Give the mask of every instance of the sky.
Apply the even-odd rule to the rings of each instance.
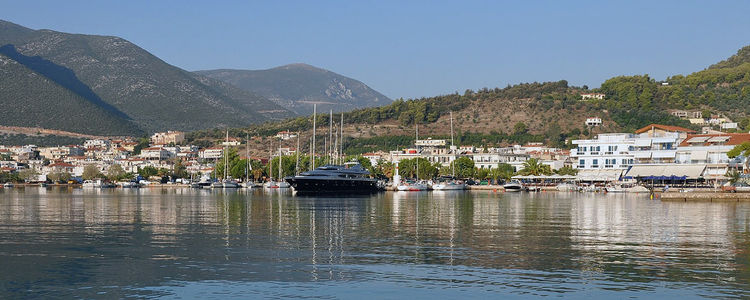
[[[621,75],[648,74],[659,81],[676,74],[688,74],[705,68],[732,55],[743,46],[750,45],[750,1],[405,1],[134,1],[59,1],[9,0],[2,4],[1,19],[34,29],[50,29],[64,32],[120,36],[140,46],[168,63],[190,71],[222,68],[243,69],[265,69],[292,63],[307,63],[359,80],[393,99],[426,97],[474,89],[501,87],[516,83],[567,80],[571,85],[597,87],[608,78]]]

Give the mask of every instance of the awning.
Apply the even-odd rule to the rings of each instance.
[[[576,180],[583,181],[615,181],[619,180],[622,170],[581,170],[576,177]]]
[[[730,137],[728,136],[716,136],[708,139],[707,142],[723,142],[728,141]]]
[[[636,139],[634,143],[635,146],[638,147],[646,147],[651,146],[651,139]]]
[[[654,152],[653,153],[653,157],[656,158],[675,158],[676,154],[676,151],[656,151]]]
[[[707,156],[707,151],[701,150],[695,150],[691,152],[690,153],[690,159],[693,160],[706,160]]]
[[[635,165],[626,173],[625,178],[659,179],[669,179],[673,177],[685,177],[683,179],[689,178],[690,179],[696,179],[702,176],[705,166],[706,165],[681,165],[676,164],[672,165]]]
[[[646,158],[651,158],[652,151],[636,151],[632,152],[635,158],[639,159]]]
[[[687,143],[702,143],[709,139],[709,137],[703,136],[699,137],[693,137],[688,140],[687,139]]]

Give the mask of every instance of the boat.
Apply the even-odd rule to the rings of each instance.
[[[8,182],[2,185],[4,186],[2,187],[7,188],[13,188],[14,186],[14,184],[10,182]]]
[[[455,179],[455,160],[451,160],[451,177],[447,178],[448,177],[441,178],[437,184],[433,184],[432,187],[433,190],[465,190],[468,186],[464,183]],[[454,141],[453,136],[453,124],[452,111],[450,114],[451,142],[451,151],[455,151]]]
[[[212,188],[221,188],[225,189],[230,188],[239,188],[240,184],[235,180],[228,176],[229,164],[228,157],[229,156],[225,154],[228,153],[228,146],[225,146],[223,151],[224,161],[224,175],[222,180],[220,181],[213,182],[211,185]],[[226,141],[225,145],[227,145],[229,140],[228,133],[228,129],[226,132]]]
[[[505,184],[503,186],[506,192],[519,192],[525,190],[524,186],[519,182],[517,181],[513,181]]]
[[[558,184],[555,188],[557,191],[561,191],[565,192],[570,191],[575,191],[577,190],[577,186],[575,184],[567,183],[560,183],[562,184]]]
[[[647,188],[639,185],[629,184],[617,184],[613,185],[610,185],[605,187],[605,191],[608,193],[646,193],[650,192]]]
[[[426,184],[422,182],[414,181],[406,181],[397,187],[398,192],[399,191],[425,191],[429,190],[429,185]]]
[[[379,185],[377,179],[369,178],[370,172],[365,169],[358,163],[348,163],[344,165],[325,165],[310,171],[300,173],[300,175],[286,177],[285,181],[292,186],[298,194],[311,193],[339,193],[360,194],[373,193],[379,191]]]
[[[101,187],[101,183],[99,180],[95,181],[91,180],[86,180],[82,183],[82,187],[85,188],[97,188]]]
[[[466,188],[466,184],[454,181],[449,181],[447,182],[441,182],[433,185],[432,188],[434,190],[465,190]]]
[[[121,182],[118,182],[117,185],[122,188],[136,188],[140,187],[139,183],[134,181],[125,181]]]

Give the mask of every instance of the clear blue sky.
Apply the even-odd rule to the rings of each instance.
[[[657,79],[700,70],[735,53],[742,46],[750,44],[750,1],[363,1],[35,1],[5,1],[0,18],[34,29],[50,29],[67,32],[120,36],[137,44],[169,63],[188,70],[224,68],[261,69],[297,62],[312,64],[362,81],[391,98],[430,96],[486,87],[500,87],[521,82],[568,80],[571,84],[597,87],[606,79],[616,75],[648,74]]]

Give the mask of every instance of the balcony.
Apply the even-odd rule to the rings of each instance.
[[[597,151],[594,151],[590,152],[590,155],[599,155],[599,152]]]

